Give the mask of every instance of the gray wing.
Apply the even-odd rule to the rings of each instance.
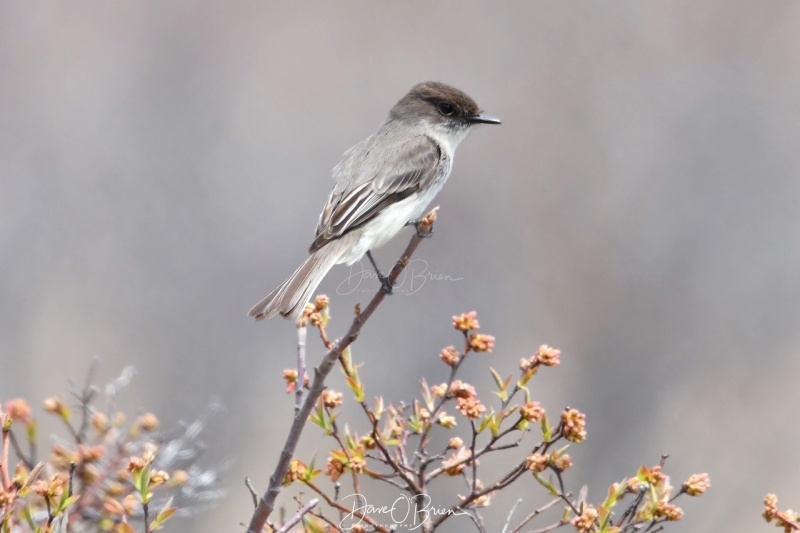
[[[335,187],[321,213],[314,241],[308,250],[311,253],[371,220],[387,207],[413,194],[428,185],[435,176],[439,165],[441,152],[437,144],[427,136],[418,136],[396,146],[383,161],[370,161],[370,155],[376,152],[387,153],[386,147],[376,150],[366,149],[366,153],[354,152],[351,157],[362,160],[344,165],[343,172],[364,173],[356,179],[340,178],[340,182],[356,182],[352,187],[346,188]],[[368,168],[376,169],[370,172],[364,172]]]

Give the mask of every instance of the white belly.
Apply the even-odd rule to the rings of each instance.
[[[386,243],[399,233],[408,221],[415,220],[419,218],[441,188],[445,180],[441,179],[435,181],[424,191],[420,194],[412,195],[397,203],[386,208],[375,218],[360,228],[354,231],[358,236],[356,241],[350,250],[341,256],[338,263],[352,264],[362,258],[367,251],[376,249]]]

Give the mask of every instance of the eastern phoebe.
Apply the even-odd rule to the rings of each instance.
[[[334,264],[353,264],[366,254],[378,273],[384,291],[391,292],[391,286],[377,268],[370,252],[392,239],[405,225],[416,220],[440,190],[450,173],[456,147],[466,136],[471,126],[477,123],[500,124],[500,120],[483,114],[473,99],[459,89],[437,82],[425,82],[414,86],[391,110],[388,117],[377,132],[349,149],[331,172],[336,183],[320,215],[314,240],[309,249],[310,257],[281,285],[252,308],[248,314],[258,321],[278,314],[296,321],[302,313],[313,292]]]

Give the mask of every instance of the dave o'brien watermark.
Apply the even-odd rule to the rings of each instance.
[[[412,259],[395,283],[393,292],[411,295],[417,292],[428,282],[449,281],[461,281],[463,277],[455,277],[449,274],[434,272],[430,270],[427,262],[423,259]],[[369,263],[365,264],[360,260],[349,267],[349,275],[336,287],[336,294],[341,295],[346,295],[358,292],[374,292],[380,289],[380,283],[375,272]]]
[[[357,526],[368,524],[359,515],[367,515],[384,527],[401,528],[412,531],[421,527],[425,521],[430,520],[441,515],[467,515],[467,511],[434,505],[429,495],[425,494],[413,496],[401,495],[390,504],[382,505],[369,504],[363,494],[353,493],[340,499],[341,504],[350,509],[350,513],[344,516],[339,523],[339,528],[344,531],[350,530]]]

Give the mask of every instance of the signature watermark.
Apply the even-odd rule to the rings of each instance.
[[[460,281],[464,277],[456,277],[449,274],[435,272],[430,269],[428,263],[423,259],[412,259],[401,274],[394,286],[393,292],[411,295],[421,290],[424,285],[430,282],[445,281]],[[350,266],[349,275],[336,287],[336,293],[341,296],[361,292],[374,292],[381,289],[377,274],[369,263],[364,263],[360,260]]]
[[[350,509],[350,513],[343,516],[339,523],[339,528],[343,531],[351,530],[360,525],[369,525],[362,517],[367,515],[382,526],[396,530],[401,528],[410,531],[418,530],[426,521],[442,515],[468,515],[467,511],[462,509],[437,506],[433,504],[429,495],[425,494],[413,496],[401,495],[389,504],[381,505],[369,504],[364,494],[354,493],[340,499],[341,504]]]

